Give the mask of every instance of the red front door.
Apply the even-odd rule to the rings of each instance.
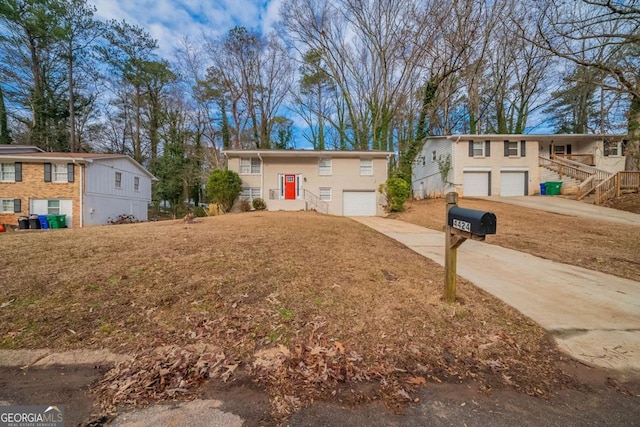
[[[296,176],[294,175],[285,175],[284,177],[285,195],[285,199],[296,199]]]

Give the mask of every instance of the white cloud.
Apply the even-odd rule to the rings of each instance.
[[[190,0],[89,0],[97,7],[96,17],[102,20],[114,19],[119,21],[124,19],[130,24],[139,26],[149,32],[153,38],[158,40],[160,56],[170,60],[174,48],[186,37],[192,40],[198,40],[205,34],[222,35],[237,25],[249,28],[259,28],[265,31],[276,21],[280,0],[267,1],[253,0],[220,0],[214,1]]]

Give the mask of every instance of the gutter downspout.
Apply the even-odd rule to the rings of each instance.
[[[262,158],[260,153],[258,151],[257,155],[261,162],[261,197],[264,202],[266,200],[264,196],[264,163],[263,158]]]
[[[84,224],[84,212],[83,185],[84,181],[83,178],[85,165],[79,165],[79,202],[79,209],[80,219],[79,223],[81,229]],[[74,158],[73,163],[76,164],[76,160]]]

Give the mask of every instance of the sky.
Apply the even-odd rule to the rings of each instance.
[[[118,21],[125,20],[130,24],[136,25],[146,30],[159,44],[158,54],[165,59],[170,59],[174,50],[186,36],[192,41],[198,40],[203,34],[216,36],[223,35],[236,26],[242,26],[252,29],[269,30],[277,19],[281,0],[118,0],[89,0],[88,3],[96,6],[96,18],[103,20],[114,19]]]

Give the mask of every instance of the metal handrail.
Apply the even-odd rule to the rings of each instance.
[[[316,211],[321,213],[328,214],[328,203],[320,198],[316,195],[308,190],[304,189],[304,198]]]

